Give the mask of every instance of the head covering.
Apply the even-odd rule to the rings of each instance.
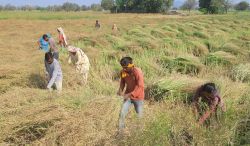
[[[72,46],[68,46],[68,51],[71,52],[76,52],[81,48],[79,48]]]
[[[66,36],[62,28],[63,27],[58,27],[57,30],[58,30],[60,34],[62,34],[66,45],[68,45],[67,41]]]
[[[84,52],[79,48],[72,46],[68,46],[68,51],[71,52],[76,53],[74,52],[78,52],[82,55],[80,56],[86,56]]]

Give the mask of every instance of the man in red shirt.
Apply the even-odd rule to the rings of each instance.
[[[127,115],[130,105],[133,104],[137,113],[139,118],[142,117],[143,110],[144,90],[144,85],[143,74],[140,68],[135,67],[133,63],[133,59],[130,57],[125,57],[121,59],[120,63],[123,69],[122,70],[120,74],[121,75],[120,86],[119,90],[118,91],[118,95],[123,96],[124,98],[124,102],[121,110],[119,122],[119,128],[120,130],[124,128],[125,128],[125,116]],[[126,85],[126,89],[125,87]]]
[[[195,108],[195,112],[197,115],[197,113],[201,114],[200,118],[199,119],[199,124],[202,125],[212,114],[216,114],[217,112],[218,107],[220,107],[224,113],[225,109],[225,107],[224,103],[219,95],[219,94],[216,88],[214,83],[207,83],[198,88],[195,94],[193,99],[193,103]],[[201,102],[202,102],[209,106],[208,107],[203,114],[202,109],[199,103],[199,101],[201,98]]]

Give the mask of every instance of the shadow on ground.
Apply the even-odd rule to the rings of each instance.
[[[45,75],[44,77],[40,74],[33,74],[35,73],[31,74],[29,77],[28,84],[29,87],[34,88],[44,89],[46,88],[46,84],[47,82],[45,78]]]

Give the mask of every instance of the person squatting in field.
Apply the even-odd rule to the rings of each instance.
[[[48,68],[46,68],[47,71],[49,75],[49,81],[47,87],[48,90],[52,91],[52,86],[55,85],[56,89],[56,90],[61,91],[62,89],[62,83],[63,77],[61,67],[58,61],[56,60],[51,52],[47,52],[45,55],[45,60],[48,64]]]
[[[223,101],[219,95],[218,91],[216,88],[214,83],[206,83],[198,88],[193,98],[193,103],[195,111],[195,115],[199,113],[200,117],[199,118],[199,124],[202,125],[211,115],[216,114],[217,114],[218,107],[220,107],[224,113],[225,109],[225,106]],[[206,104],[208,107],[207,109],[205,106],[205,110],[204,112],[204,108],[202,108],[202,104]],[[201,102],[198,101],[202,100],[201,101]]]
[[[62,47],[65,47],[66,49],[67,45],[68,45],[66,36],[62,28],[63,27],[59,27],[58,29],[57,27],[57,30],[59,34],[59,40],[58,44]]]
[[[76,67],[76,71],[82,75],[82,83],[85,84],[87,83],[87,81],[89,70],[90,65],[89,60],[86,54],[79,48],[77,48],[73,46],[68,46],[69,56],[68,62],[69,64],[73,63]]]
[[[120,85],[119,89],[117,93],[119,96],[123,96],[124,99],[122,108],[120,113],[119,122],[119,130],[121,130],[125,128],[125,118],[128,112],[130,105],[133,104],[135,108],[135,110],[139,118],[142,117],[143,111],[144,91],[144,83],[143,74],[140,68],[135,67],[133,63],[133,61],[131,57],[125,57],[120,60],[120,65],[121,65],[123,69],[121,70],[120,77],[121,75]],[[126,85],[126,90],[125,88]],[[124,91],[125,89],[125,93]]]

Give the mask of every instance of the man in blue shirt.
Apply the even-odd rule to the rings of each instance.
[[[52,90],[52,86],[55,85],[56,89],[59,91],[63,90],[62,89],[62,81],[63,77],[61,68],[59,62],[55,59],[54,58],[52,53],[51,52],[47,52],[45,55],[45,60],[48,64],[48,68],[46,68],[47,71],[49,75],[49,81],[47,87],[51,92]]]
[[[50,48],[49,43],[47,39],[48,39],[48,35],[46,34],[44,34],[38,41],[39,49],[43,50],[45,53],[50,51]]]

